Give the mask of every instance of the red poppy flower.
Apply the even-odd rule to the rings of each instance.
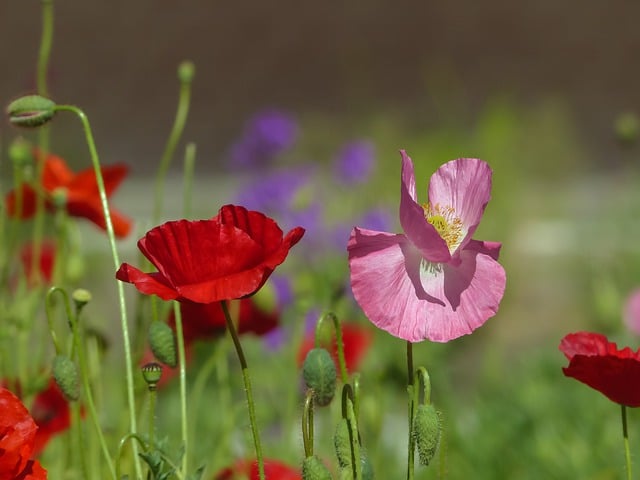
[[[345,360],[347,371],[351,373],[358,370],[359,365],[368,350],[373,339],[373,333],[368,329],[354,323],[346,323],[342,325],[342,335],[344,347]],[[305,338],[300,346],[297,357],[298,365],[302,366],[308,352],[314,348],[315,342],[314,331],[304,337]],[[334,335],[329,346],[329,342],[321,342],[322,346],[328,349],[335,362],[337,368],[339,368],[337,347],[338,346]]]
[[[259,212],[247,210],[241,206],[227,205],[220,209],[219,214],[211,219],[195,221],[181,220],[168,222],[152,229],[137,243],[139,248],[159,272],[145,273],[125,262],[116,273],[116,278],[124,282],[133,283],[142,294],[156,294],[164,300],[175,300],[207,304],[218,301],[242,298],[255,293],[265,282],[274,269],[284,261],[291,247],[297,243],[304,234],[304,228],[295,227],[283,237],[283,233],[274,220]]]
[[[259,473],[257,461],[239,460],[231,467],[227,467],[216,474],[212,480],[259,480]],[[279,461],[266,459],[264,462],[265,470],[265,477],[270,480],[301,480],[302,477],[299,469],[294,469]]]
[[[52,378],[47,388],[38,394],[35,398],[31,408],[31,414],[38,427],[35,438],[34,449],[34,455],[37,455],[44,450],[50,439],[57,434],[66,431],[70,426],[70,411],[68,402]]]
[[[44,241],[41,246],[39,264],[36,271],[45,282],[50,283],[52,277],[56,251],[55,243],[51,241]],[[25,276],[29,279],[29,283],[31,284],[35,283],[34,275],[32,275],[34,266],[34,249],[33,244],[29,244],[22,247],[20,251],[20,260],[21,260]]]
[[[37,427],[27,410],[17,397],[7,389],[0,387],[0,478],[10,480],[43,480],[47,478],[46,472],[41,466],[37,460],[30,460],[33,454],[34,444]]]
[[[640,407],[640,349],[636,352],[627,347],[620,350],[615,343],[609,341],[604,335],[588,332],[578,332],[566,335],[562,340],[559,347],[569,360],[569,366],[562,369],[565,375],[576,379],[599,391],[615,403],[631,407]]]
[[[97,182],[93,168],[89,168],[77,173],[72,172],[62,158],[50,154],[46,155],[36,151],[37,160],[44,161],[41,189],[45,195],[45,208],[50,211],[55,211],[54,198],[61,194],[65,200],[65,209],[70,216],[81,217],[88,219],[102,229],[106,229],[105,219],[103,214]],[[22,199],[20,207],[17,203],[17,195],[14,189],[6,196],[7,210],[10,216],[18,216],[24,219],[32,217],[36,211],[36,190],[29,185],[25,184],[20,186]],[[126,176],[128,169],[125,165],[115,165],[101,168],[107,197],[111,195]],[[131,221],[115,210],[111,210],[111,216],[115,235],[119,237],[125,237],[131,230]]]

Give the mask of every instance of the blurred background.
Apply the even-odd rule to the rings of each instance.
[[[622,313],[627,295],[640,284],[639,222],[637,114],[639,104],[640,3],[627,1],[506,2],[502,0],[442,2],[383,1],[253,2],[85,0],[57,2],[49,87],[55,101],[80,105],[90,117],[103,163],[126,162],[132,170],[113,201],[137,221],[137,233],[121,243],[125,255],[135,259],[137,238],[150,227],[151,181],[173,121],[178,93],[177,64],[186,59],[196,65],[189,119],[173,165],[165,216],[172,219],[181,215],[181,149],[187,141],[198,145],[192,215],[205,218],[251,186],[252,175],[260,179],[265,165],[240,172],[233,164],[233,148],[246,133],[257,112],[280,111],[295,123],[295,138],[272,167],[279,171],[309,168],[293,184],[292,209],[322,202],[320,217],[275,215],[285,229],[300,223],[309,229],[308,242],[323,236],[340,221],[354,220],[369,206],[386,212],[390,230],[398,231],[399,148],[405,148],[415,161],[419,196],[425,201],[429,175],[442,163],[456,157],[481,157],[495,169],[493,194],[475,238],[503,242],[501,261],[507,271],[507,290],[499,313],[474,335],[443,345],[419,345],[416,362],[435,366],[435,395],[450,421],[450,478],[618,478],[622,463],[617,410],[600,395],[562,376],[563,357],[557,349],[561,337],[573,330],[596,330],[636,349],[639,339],[623,325]],[[0,1],[0,98],[4,102],[33,91],[41,22],[39,1]],[[367,141],[375,164],[366,183],[355,187],[332,177],[332,167],[346,144]],[[367,364],[380,391],[391,384],[404,394],[394,375],[402,371],[402,347],[384,333],[376,332],[376,351]],[[86,168],[86,147],[75,118],[60,114],[53,125],[52,150],[77,167]],[[0,141],[5,146],[17,133],[5,120],[0,126]],[[334,250],[341,264],[331,278],[346,274],[343,249]],[[89,251],[103,235],[87,226]],[[384,455],[385,443],[371,449]],[[284,446],[281,457],[293,457]],[[371,405],[371,418],[381,413]],[[99,272],[88,272],[99,282]]]

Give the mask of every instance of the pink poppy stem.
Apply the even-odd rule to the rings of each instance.
[[[626,406],[621,404],[621,418],[622,422],[623,436],[625,452],[626,466],[627,476],[627,480],[632,480],[631,465],[631,460],[629,443],[628,432],[627,419]]]
[[[227,302],[224,300],[219,303],[224,313],[227,329],[232,339],[241,366],[246,395],[250,422],[258,466],[259,476],[259,480],[265,480],[264,462],[263,457],[259,433],[257,426],[255,411],[255,403],[253,399],[252,389],[249,374],[247,362],[242,349],[236,329],[228,310]]]
[[[408,451],[407,480],[413,480],[414,476],[414,462],[415,442],[413,432],[413,423],[415,411],[414,397],[415,399],[414,391],[415,387],[414,380],[413,351],[411,341],[406,342],[407,347],[406,348],[408,383],[407,389],[409,398],[408,405],[408,422],[409,426]]]

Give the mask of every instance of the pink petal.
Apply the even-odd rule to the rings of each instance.
[[[636,289],[629,295],[625,304],[623,316],[626,325],[628,329],[637,335],[640,335],[640,289]]]
[[[412,161],[405,151],[401,149],[400,153],[402,158],[401,193],[400,210],[399,214],[401,225],[407,237],[420,251],[423,257],[433,262],[445,262],[450,260],[451,256],[447,245],[435,228],[426,221],[423,207],[417,203],[416,194],[414,169]]]
[[[375,325],[395,336],[411,342],[426,340],[445,342],[472,332],[495,314],[504,292],[506,278],[504,270],[492,257],[470,250],[462,252],[460,265],[456,267],[444,264],[436,264],[431,274],[422,271],[420,254],[404,236],[366,230],[356,228],[352,233],[348,246],[352,288],[354,296],[369,319]]]
[[[461,220],[466,230],[465,238],[459,246],[458,251],[462,250],[475,231],[480,221],[486,206],[490,198],[492,170],[486,162],[473,158],[460,158],[446,163],[439,168],[431,178],[429,186],[429,203],[434,206],[439,205],[443,207],[453,207],[455,213]]]
[[[492,242],[484,241],[470,240],[467,245],[465,249],[475,251],[489,256],[495,260],[499,260],[498,259],[502,244],[499,242]]]

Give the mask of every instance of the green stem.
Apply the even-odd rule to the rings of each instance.
[[[415,444],[413,432],[413,422],[415,406],[414,401],[414,391],[415,387],[414,382],[413,351],[411,342],[407,341],[406,348],[408,383],[407,389],[409,398],[408,405],[408,423],[409,427],[408,448],[407,480],[413,480],[414,476],[414,463]]]
[[[196,147],[195,143],[189,143],[186,147],[184,161],[183,194],[183,217],[187,218],[191,217],[193,194],[193,188],[194,168],[196,152]]]
[[[354,393],[350,385],[348,384],[343,386],[342,395],[342,417],[346,419],[349,430],[349,435],[351,454],[351,459],[352,473],[354,480],[361,480],[362,476],[362,468],[360,450],[360,438],[357,424],[357,420],[354,409]]]
[[[49,96],[47,85],[47,80],[48,66],[52,44],[54,20],[53,9],[53,0],[42,0],[42,34],[37,63],[37,88],[38,94],[45,97]]]
[[[183,446],[182,471],[182,476],[187,477],[188,459],[188,438],[187,415],[186,380],[186,359],[182,321],[180,306],[179,302],[174,302],[173,308],[176,326],[179,366],[180,392],[181,418],[181,430]]]
[[[621,405],[621,414],[623,434],[625,453],[626,466],[627,476],[627,480],[632,480],[631,465],[631,460],[629,442],[628,434],[627,417],[626,405]]]
[[[226,301],[222,300],[220,303],[225,317],[227,329],[232,339],[241,366],[248,407],[249,417],[257,460],[260,480],[265,480],[264,464],[260,438],[257,426],[255,411],[255,407],[247,363],[238,337],[236,329],[230,316]]]
[[[328,319],[332,321],[336,336],[336,341],[338,357],[338,361],[341,375],[342,383],[347,384],[349,379],[346,365],[346,361],[344,351],[344,345],[341,326],[340,322],[336,315],[332,312],[328,312],[320,317],[316,325],[315,340],[315,346],[317,349],[320,345],[320,331],[325,320]]]
[[[310,388],[307,392],[303,411],[302,426],[303,443],[306,459],[314,455],[314,448],[313,439],[314,435],[313,420],[313,392]]]
[[[155,426],[156,406],[157,390],[154,385],[153,388],[149,387],[149,434],[148,432],[149,440],[149,444],[151,449],[155,449]]]
[[[180,89],[177,109],[173,126],[166,144],[158,169],[155,184],[154,213],[152,219],[154,225],[158,223],[162,214],[163,207],[164,189],[166,176],[174,153],[185,126],[190,104],[191,84],[192,76],[179,75],[180,79]],[[178,68],[183,68],[184,64]]]
[[[87,479],[91,478],[88,472],[88,468],[86,459],[86,455],[84,455],[84,448],[85,444],[83,436],[81,421],[80,406],[78,402],[73,402],[70,407],[72,419],[72,428],[74,432],[75,446],[74,444],[75,456],[80,456],[80,462],[83,478]]]
[[[93,396],[89,382],[89,375],[84,348],[84,343],[81,339],[78,329],[78,322],[77,315],[75,314],[69,317],[72,334],[73,342],[76,352],[78,360],[85,399],[102,451],[113,479],[117,480],[115,469],[106,444],[100,424],[94,401]]]
[[[74,113],[82,123],[98,186],[100,199],[105,221],[108,239],[115,269],[119,268],[120,262],[116,244],[114,231],[98,155],[90,125],[88,119],[82,110],[72,105],[58,105],[56,111],[68,111]],[[125,360],[127,395],[129,415],[130,432],[134,435],[137,431],[136,418],[136,409],[134,393],[133,366],[128,326],[126,305],[123,282],[116,282],[117,286]],[[134,462],[137,478],[142,478],[142,472],[136,444],[134,444]]]

